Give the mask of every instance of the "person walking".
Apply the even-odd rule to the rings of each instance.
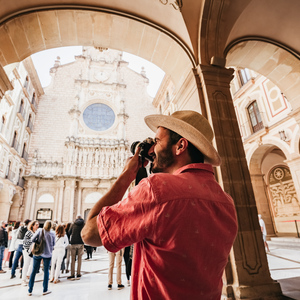
[[[7,223],[5,221],[1,221],[0,234],[0,273],[5,273],[7,272],[3,270],[2,265],[3,260],[4,256],[4,251],[6,247],[7,249],[8,239],[8,234],[6,230]]]
[[[64,269],[67,274],[69,271],[70,261],[71,253],[70,236],[70,228],[72,224],[70,222],[66,224],[65,229],[66,234],[68,238],[69,243],[65,250],[65,254],[62,265],[62,272]]]
[[[82,240],[81,236],[81,232],[84,226],[84,221],[81,216],[82,215],[78,215],[76,219],[70,228],[70,233],[71,255],[71,275],[66,279],[71,280],[75,280],[75,262],[77,258],[77,270],[76,279],[80,279],[82,275],[81,274],[82,254],[83,256],[84,250],[84,243]]]
[[[11,276],[10,278],[12,279],[16,277],[15,272],[17,267],[19,263],[19,260],[23,254],[23,240],[28,229],[27,227],[31,220],[27,219],[24,221],[24,225],[19,227],[17,233],[17,239],[16,244],[18,245],[16,250],[14,260],[11,271]],[[20,278],[22,278],[23,256],[22,258],[20,272]]]
[[[86,256],[85,260],[93,259],[92,258],[93,247],[88,245],[84,245],[85,250],[86,248],[87,258]]]
[[[7,226],[6,228],[8,236],[8,242],[7,246],[4,251],[3,265],[1,266],[6,266],[9,261],[10,255],[9,249],[11,242],[11,238],[12,226]]]
[[[9,269],[13,268],[12,267],[13,262],[14,254],[18,246],[16,240],[17,242],[17,232],[20,225],[20,221],[17,221],[14,226],[11,233],[11,242],[9,248],[10,255],[9,260]]]
[[[125,247],[124,252],[125,269],[126,273],[127,281],[127,285],[130,286],[131,266],[132,267],[133,249],[134,246],[133,245]]]
[[[32,238],[32,242],[36,242],[40,240],[43,235],[44,245],[43,253],[39,256],[33,255],[33,269],[29,280],[28,289],[28,296],[32,296],[33,287],[34,285],[35,277],[40,267],[41,260],[43,260],[44,269],[43,288],[43,295],[46,295],[52,292],[48,290],[49,270],[52,253],[55,243],[55,234],[51,231],[52,223],[49,219],[44,224],[43,229],[39,228]]]
[[[121,250],[115,253],[111,252],[108,251],[109,258],[109,262],[108,281],[108,289],[110,290],[112,289],[113,279],[113,275],[114,263],[116,259],[116,265],[117,271],[116,278],[118,290],[123,289],[124,287],[121,280],[121,267],[122,259],[124,252],[125,251],[121,249]]]
[[[65,253],[65,249],[68,245],[69,243],[67,235],[65,233],[65,228],[63,224],[59,225],[57,225],[56,230],[55,244],[54,249],[52,255],[51,267],[50,282],[54,282],[54,284],[58,283],[60,281],[59,278],[60,271],[62,263]]]
[[[24,237],[23,244],[23,256],[24,262],[22,270],[22,285],[27,286],[28,282],[27,281],[32,271],[32,267],[33,263],[32,255],[30,251],[30,246],[31,248],[32,243],[31,239],[36,231],[38,230],[39,226],[39,222],[35,220],[28,224],[28,230],[25,235]]]
[[[258,214],[259,222],[263,238],[265,249],[266,247],[267,252],[271,252],[270,251],[268,244],[266,240],[267,234],[267,232],[264,220],[262,219],[261,214]]]

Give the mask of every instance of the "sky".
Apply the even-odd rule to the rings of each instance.
[[[49,71],[53,66],[58,55],[62,66],[75,60],[74,56],[82,54],[82,46],[77,46],[75,47],[67,47],[50,49],[36,53],[32,55],[32,59],[38,74],[40,80],[43,87],[49,86],[51,80],[51,76],[49,75]],[[158,67],[152,63],[146,60],[123,51],[123,60],[129,62],[128,67],[140,74],[141,68],[144,67],[146,72],[146,75],[149,79],[149,83],[147,91],[151,97],[155,97],[157,91],[160,85],[165,73]]]

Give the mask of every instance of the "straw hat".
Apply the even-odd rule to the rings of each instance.
[[[221,159],[217,151],[212,145],[212,141],[214,134],[210,125],[206,118],[205,118],[200,114],[194,111],[187,111],[175,111],[172,115],[168,116],[164,115],[150,115],[145,117],[145,121],[148,126],[152,131],[156,132],[158,127],[163,127],[171,130],[177,133],[188,140],[190,142],[199,150],[202,152],[205,157],[205,161],[215,166],[219,166],[221,163]]]

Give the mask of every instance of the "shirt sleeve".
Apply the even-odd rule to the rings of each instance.
[[[152,191],[151,185],[148,179],[144,179],[129,193],[127,198],[110,207],[104,207],[99,214],[97,220],[98,230],[103,244],[106,249],[111,252],[116,252],[128,246],[138,242],[146,238],[151,238],[155,224],[155,197]]]

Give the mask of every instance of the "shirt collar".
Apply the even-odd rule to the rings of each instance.
[[[214,172],[211,164],[205,163],[192,163],[194,164],[189,164],[182,167],[176,170],[173,174],[173,175],[177,175],[184,172],[191,170],[202,170],[212,172],[210,173],[214,174]]]

